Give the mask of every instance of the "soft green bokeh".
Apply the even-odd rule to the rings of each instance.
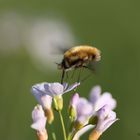
[[[140,1],[136,0],[119,0],[115,1],[111,0],[76,0],[66,1],[62,0],[58,1],[47,1],[39,0],[41,1],[25,0],[0,0],[0,12],[1,14],[7,11],[13,11],[26,16],[39,16],[52,15],[58,18],[63,17],[71,26],[75,35],[80,39],[78,40],[80,44],[86,44],[93,45],[100,49],[102,53],[101,65],[98,74],[84,82],[82,86],[78,90],[80,94],[87,97],[90,90],[93,85],[99,84],[103,87],[103,91],[109,90],[117,100],[118,104],[116,111],[120,120],[117,122],[103,134],[101,140],[113,139],[114,140],[132,140],[130,139],[139,140],[140,138],[140,95],[139,91],[140,89],[140,18]],[[27,140],[36,139],[34,131],[29,127],[32,122],[31,117],[31,112],[36,102],[34,98],[30,93],[31,86],[35,83],[45,81],[58,81],[59,75],[61,73],[54,73],[49,70],[49,64],[46,73],[37,69],[33,64],[28,53],[23,49],[21,49],[17,52],[5,55],[0,51],[0,120],[0,139],[9,140]],[[59,120],[57,116],[54,129],[57,130],[57,136],[61,139],[60,129]],[[64,101],[67,105],[69,95],[65,95],[65,99]],[[81,139],[86,139],[86,136]]]

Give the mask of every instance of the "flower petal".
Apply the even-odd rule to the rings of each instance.
[[[104,120],[104,118],[106,118],[111,111],[111,110],[108,105],[103,106],[102,108],[98,110],[97,115],[100,120]]]
[[[44,88],[47,95],[49,95],[53,97],[52,91],[50,89],[51,83],[46,83],[45,85],[44,83]]]
[[[95,129],[99,132],[102,133],[109,128],[112,124],[118,120],[116,117],[116,113],[113,111],[106,105],[107,106],[102,107],[97,113],[98,118],[98,122]]]
[[[76,107],[77,115],[77,121],[81,123],[81,124],[85,124],[91,116],[92,116],[94,112],[93,111],[93,107],[91,103],[85,98],[79,98],[79,100]]]
[[[32,118],[34,122],[38,120],[43,117],[44,117],[44,113],[43,109],[41,105],[36,105],[38,106],[35,106],[34,110],[32,112]]]
[[[44,109],[50,109],[52,104],[52,97],[48,95],[45,95],[40,97],[40,102],[39,102],[42,106]]]
[[[79,140],[80,137],[85,133],[96,126],[92,125],[88,125],[84,127],[77,132],[74,137],[73,140]]]
[[[94,86],[91,91],[90,94],[90,99],[89,99],[93,105],[97,102],[96,101],[100,98],[101,91],[101,87],[98,85],[96,86]]]
[[[48,84],[46,83],[40,83],[42,84],[37,84],[32,87],[32,93],[35,97],[37,101],[38,101],[40,105],[42,105],[43,108],[50,108],[52,101],[52,97],[51,97],[48,95],[45,94],[48,92],[45,91],[44,84]]]
[[[58,83],[46,83],[48,84],[44,84],[45,91],[48,93],[45,93],[53,97],[54,96],[63,94],[64,89],[62,84]]]
[[[120,119],[116,118],[116,113],[113,111],[111,111],[108,116],[108,118],[104,123],[104,127],[103,132],[107,130],[110,126],[118,120]]]
[[[33,95],[42,94],[40,95],[45,94],[44,84],[48,84],[45,82],[44,83],[38,84],[37,84],[33,86],[32,87],[31,91]]]
[[[45,129],[46,122],[47,118],[46,118],[43,110],[41,105],[37,105],[32,112],[33,125],[32,123],[31,127],[34,129],[36,129],[36,130],[41,132],[42,131]]]
[[[63,83],[64,91],[68,88],[68,83]]]
[[[40,132],[42,132],[45,128],[46,122],[46,118],[45,117],[41,119],[31,125],[31,129],[32,128]]]
[[[96,111],[103,107],[105,105],[107,105],[111,108],[109,109],[114,109],[116,106],[116,100],[112,98],[112,95],[110,93],[106,92],[102,94],[100,98],[99,98],[95,104],[94,108],[95,110]]]
[[[70,106],[72,106],[76,108],[76,106],[79,101],[79,95],[80,94],[76,93],[72,96],[70,103]]]
[[[90,102],[87,102],[89,101],[85,98],[80,98],[78,103],[77,106],[77,111],[78,115],[86,115],[91,114],[92,110],[93,110],[92,105]]]
[[[59,95],[63,94],[64,89],[62,84],[58,83],[52,83],[50,87],[50,89],[52,92],[52,94]]]
[[[67,88],[64,92],[65,93],[70,91],[74,89],[81,84],[79,83],[81,82],[77,82],[73,84]]]

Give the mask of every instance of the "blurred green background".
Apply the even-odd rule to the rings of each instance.
[[[84,1],[76,0],[66,1],[62,0],[58,1],[39,0],[41,1],[25,0],[0,0],[0,22],[3,22],[3,16],[6,13],[15,13],[22,18],[27,20],[38,17],[62,19],[67,22],[74,35],[76,41],[72,44],[77,45],[84,44],[93,45],[100,49],[102,53],[102,58],[99,72],[92,78],[85,81],[78,91],[82,96],[88,97],[89,92],[92,87],[97,84],[101,85],[104,91],[110,91],[117,100],[118,104],[116,111],[120,120],[105,132],[101,138],[101,140],[113,139],[114,140],[132,140],[130,139],[139,140],[140,138],[140,95],[139,91],[140,85],[140,13],[140,1],[136,0],[119,0],[115,1],[111,0],[88,0]],[[0,112],[0,139],[9,140],[27,140],[36,139],[35,131],[30,128],[32,122],[31,117],[31,112],[33,108],[37,103],[34,98],[30,93],[31,86],[36,83],[46,81],[52,82],[60,80],[60,72],[51,69],[49,64],[43,70],[38,68],[41,64],[36,67],[34,63],[33,59],[25,46],[24,39],[20,38],[21,43],[17,44],[17,48],[9,47],[7,36],[10,34],[14,38],[11,40],[18,39],[12,31],[16,26],[15,24],[11,25],[9,21],[14,19],[12,18],[8,18],[9,24],[5,27],[12,27],[4,37],[2,31],[3,29],[3,25],[0,29],[0,42],[2,42],[5,38],[5,43],[0,43]],[[54,128],[57,132],[57,136],[62,139],[59,131],[60,129],[59,120],[57,116],[54,124]],[[66,106],[70,95],[64,95]],[[86,134],[81,139],[86,139]],[[66,111],[64,111],[64,115],[66,115]],[[28,21],[25,25],[28,26]],[[22,26],[19,27],[22,31]]]

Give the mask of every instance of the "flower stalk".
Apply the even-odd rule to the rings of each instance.
[[[61,111],[59,110],[58,112],[59,114],[62,127],[63,132],[64,140],[67,140],[67,137],[66,130],[63,117]]]

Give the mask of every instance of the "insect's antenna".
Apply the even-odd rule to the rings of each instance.
[[[63,84],[63,82],[65,74],[65,70],[63,68],[62,73],[61,80],[61,84]]]

